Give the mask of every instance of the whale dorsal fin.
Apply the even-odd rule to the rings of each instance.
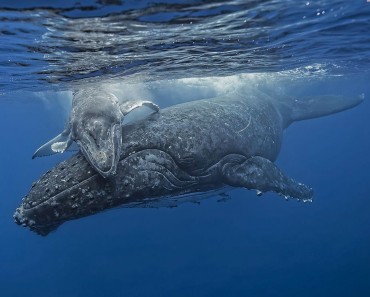
[[[154,104],[153,102],[147,101],[128,101],[121,104],[120,103],[120,108],[123,115],[122,124],[123,125],[130,125],[137,122],[145,119],[149,116],[154,113],[158,113],[159,109],[158,105]]]

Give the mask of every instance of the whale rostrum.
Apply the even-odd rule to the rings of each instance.
[[[224,96],[179,104],[166,108],[142,121],[121,127],[124,137],[116,173],[108,178],[104,178],[94,170],[86,159],[79,153],[60,163],[46,173],[35,183],[16,211],[14,217],[17,223],[28,227],[39,234],[45,235],[54,230],[64,222],[97,213],[117,206],[136,207],[175,206],[185,201],[196,201],[199,193],[206,193],[230,187],[239,187],[256,190],[259,194],[271,191],[287,198],[291,197],[303,201],[311,201],[314,192],[311,188],[285,175],[274,163],[279,153],[282,141],[283,132],[292,122],[332,114],[358,105],[364,98],[344,98],[340,96],[329,96],[309,97],[299,100],[292,98],[277,100],[261,92],[244,93],[235,91]]]

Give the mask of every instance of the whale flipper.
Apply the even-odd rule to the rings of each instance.
[[[121,104],[120,103],[120,108],[121,112],[123,115],[122,125],[129,125],[135,122],[141,121],[142,120],[146,118],[152,114],[157,112],[159,111],[159,107],[155,103],[148,101],[127,101]]]
[[[150,101],[143,101],[142,104],[142,106],[146,106],[150,108],[155,112],[158,112],[159,110],[159,106],[156,104]]]
[[[237,161],[228,162],[222,166],[222,173],[225,183],[231,186],[238,187],[243,187],[249,189],[254,189],[263,193],[269,191],[273,191],[280,195],[287,197],[296,198],[303,201],[311,201],[313,196],[313,190],[305,185],[295,181],[287,176],[273,163],[269,160],[262,157],[257,156],[249,158],[241,157],[245,159],[245,161],[241,163],[236,163]]]
[[[148,107],[154,111],[152,112],[158,112],[159,110],[159,106],[154,103],[150,101],[134,100],[128,100],[120,104],[120,109],[122,113],[124,116],[126,115],[133,110],[139,107],[145,106]]]
[[[46,143],[36,150],[32,157],[32,159],[39,157],[47,156],[58,153],[62,153],[68,149],[73,142],[70,135],[70,131],[66,129],[61,133]]]

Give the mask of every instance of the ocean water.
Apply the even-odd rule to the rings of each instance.
[[[370,296],[370,202],[369,198],[370,106],[370,3],[362,1],[165,1],[25,1],[0,1],[0,123],[1,127],[0,216],[1,241],[0,252],[0,297],[37,296],[67,297],[92,296],[299,296]],[[69,157],[69,153],[31,160],[36,148],[63,130],[71,102],[71,90],[91,84],[105,84],[123,98],[143,97],[154,101],[162,108],[187,101],[213,97],[240,88],[258,89],[278,98],[330,94],[354,97],[363,94],[366,100],[358,107],[332,116],[295,123],[286,130],[280,155],[276,163],[288,175],[313,187],[316,194],[312,203],[301,203],[270,193],[257,197],[255,191],[232,189],[226,202],[214,195],[198,204],[186,203],[176,208],[132,209],[120,208],[66,223],[48,237],[41,237],[15,224],[12,216],[34,181],[55,164]]]

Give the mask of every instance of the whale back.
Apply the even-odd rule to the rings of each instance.
[[[339,112],[355,106],[362,102],[363,98],[346,98],[339,96],[326,96],[306,97],[298,100],[293,98],[277,99],[261,92],[256,91],[247,93],[233,92],[223,96],[179,104],[163,110],[159,113],[138,124],[123,128],[122,134],[125,140],[122,147],[121,160],[133,153],[146,148],[153,148],[168,152],[178,164],[182,168],[192,173],[200,172],[228,154],[240,154],[246,157],[261,156],[271,161],[275,161],[279,153],[282,141],[283,130],[295,121],[319,117]]]
[[[198,171],[208,167],[226,155],[231,154],[240,154],[248,157],[258,155],[274,162],[279,152],[282,140],[283,122],[280,113],[271,98],[251,95],[244,96],[243,94],[232,93],[226,96],[195,101],[172,106],[151,117],[137,125],[124,127],[122,133],[125,140],[122,147],[121,160],[134,152],[140,151],[144,148],[153,148],[168,152],[181,167],[191,172]]]

